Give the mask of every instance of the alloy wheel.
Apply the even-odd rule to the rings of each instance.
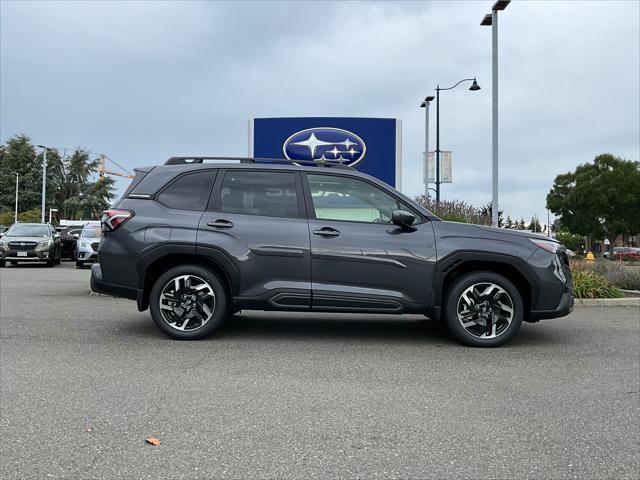
[[[194,331],[204,326],[213,316],[216,306],[216,300],[213,288],[207,281],[195,275],[180,275],[167,282],[161,292],[159,300],[159,307],[162,317],[167,324],[178,331]]]
[[[507,331],[514,318],[514,303],[505,289],[494,283],[488,282],[474,284],[465,289],[458,299],[457,306],[457,319],[466,332],[478,338],[485,339],[495,338]]]

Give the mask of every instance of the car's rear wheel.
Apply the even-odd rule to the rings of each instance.
[[[220,327],[228,315],[228,298],[224,285],[217,275],[208,269],[195,265],[186,265],[170,269],[158,278],[152,289],[150,297],[150,310],[152,318],[157,327],[173,339],[187,340],[201,339]]]
[[[450,332],[461,342],[471,346],[480,347],[494,347],[502,345],[513,337],[518,331],[522,322],[524,311],[524,304],[520,293],[513,283],[501,275],[486,271],[480,271],[467,274],[457,278],[449,288],[445,309],[445,321]]]

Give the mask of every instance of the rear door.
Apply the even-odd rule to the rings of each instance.
[[[234,292],[235,300],[247,308],[256,308],[309,309],[311,293],[310,256],[310,242],[300,174],[296,171],[243,169],[222,170],[217,179],[208,209],[201,218],[198,234],[198,253],[204,255],[208,252],[222,252],[235,265],[240,281],[238,292]]]
[[[431,223],[414,212],[418,219],[411,230],[404,230],[391,223],[392,211],[399,209],[412,211],[410,207],[381,187],[362,178],[339,174],[327,173],[317,174],[307,173],[305,186],[309,210],[309,225],[312,255],[312,275],[313,309],[324,310],[399,312],[403,311],[424,311],[430,297],[436,257],[434,234]]]

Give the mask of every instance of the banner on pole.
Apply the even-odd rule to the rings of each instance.
[[[452,151],[440,151],[440,183],[452,183]],[[436,178],[435,153],[436,152],[430,151],[423,167],[423,183],[436,183]]]

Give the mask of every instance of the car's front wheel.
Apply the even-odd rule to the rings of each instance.
[[[158,278],[152,289],[150,297],[150,310],[152,318],[157,327],[170,337],[182,340],[192,340],[201,339],[220,327],[228,315],[228,298],[224,285],[217,275],[208,269],[195,265],[186,265],[170,269]]]
[[[522,322],[524,311],[524,304],[520,292],[507,278],[492,272],[483,271],[470,273],[455,279],[449,289],[445,309],[445,321],[450,332],[461,342],[474,347],[494,347],[502,345],[514,336],[518,331]]]

